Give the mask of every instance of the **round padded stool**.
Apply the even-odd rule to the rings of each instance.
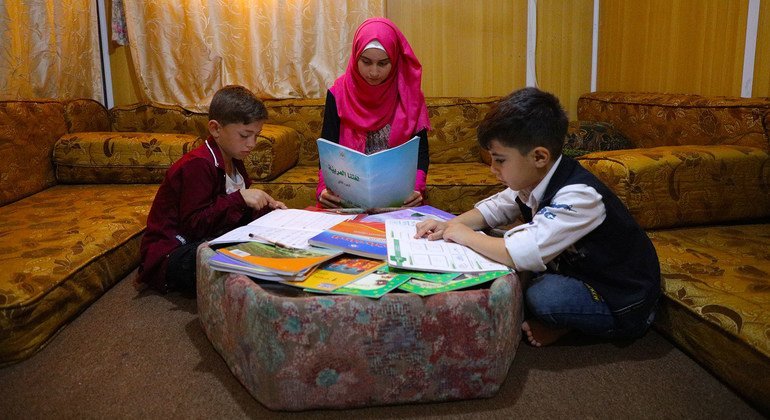
[[[514,273],[497,279],[483,288],[442,293],[426,297],[410,293],[389,293],[377,300],[356,296],[311,294],[279,284],[255,281],[245,276],[219,272],[211,269],[207,262],[215,252],[204,243],[198,250],[197,304],[201,322],[207,336],[235,376],[260,403],[273,410],[304,410],[318,408],[346,408],[362,406],[492,397],[505,379],[521,338],[522,292],[518,277]]]

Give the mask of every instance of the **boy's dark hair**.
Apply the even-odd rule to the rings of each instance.
[[[522,154],[528,153],[537,146],[548,148],[554,160],[561,154],[567,131],[568,121],[566,114],[556,97],[552,94],[533,87],[527,87],[514,92],[499,101],[485,117],[478,127],[478,140],[481,147],[488,151],[493,140],[498,141],[502,146],[515,148]]]
[[[250,124],[256,121],[267,119],[267,110],[264,104],[255,94],[245,87],[238,85],[227,85],[218,90],[214,95],[211,101],[209,108],[208,116],[210,120],[215,120],[224,126],[228,124],[235,123]]]

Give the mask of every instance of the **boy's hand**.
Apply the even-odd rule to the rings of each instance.
[[[413,191],[408,198],[404,201],[403,206],[406,207],[413,207],[417,206],[421,204],[423,200],[423,198],[422,194],[418,191]]]
[[[468,240],[473,235],[477,235],[478,233],[469,227],[461,223],[448,223],[446,227],[443,232],[443,240],[453,242],[463,245],[468,245]]]
[[[415,237],[416,239],[421,238],[425,235],[428,240],[434,240],[441,239],[445,230],[447,227],[448,223],[431,219],[416,224],[416,232]]]
[[[273,199],[272,197],[263,191],[258,189],[246,189],[244,188],[239,190],[247,206],[257,210],[259,210],[267,206],[273,209],[279,208],[284,210],[286,207],[284,203]]]
[[[325,208],[337,208],[341,207],[342,202],[340,197],[336,195],[331,191],[325,188],[319,196],[319,203]]]

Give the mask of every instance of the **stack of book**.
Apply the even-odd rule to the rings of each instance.
[[[216,239],[211,242],[222,246],[210,261],[211,267],[219,271],[232,272],[264,280],[276,281],[314,293],[344,294],[378,298],[394,290],[409,292],[424,296],[466,288],[488,282],[509,273],[509,268],[488,259],[468,248],[454,243],[414,238],[417,223],[428,218],[447,220],[454,216],[428,206],[414,208],[363,217],[333,215],[309,210],[276,210],[246,226]]]

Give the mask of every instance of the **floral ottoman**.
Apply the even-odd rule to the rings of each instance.
[[[522,292],[518,277],[514,273],[496,280],[487,288],[443,293],[424,298],[410,293],[390,293],[377,300],[343,295],[314,295],[283,286],[261,283],[264,287],[247,277],[213,271],[207,263],[215,252],[204,244],[198,249],[198,274],[197,299],[200,318],[204,331],[233,373],[256,399],[270,409],[295,411],[317,408],[344,408],[373,405],[465,399],[494,396],[504,380],[520,341],[521,306]]]

